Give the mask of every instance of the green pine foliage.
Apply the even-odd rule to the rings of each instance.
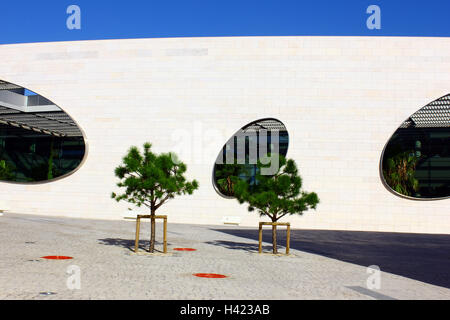
[[[145,206],[150,210],[150,214],[154,216],[157,209],[178,195],[188,194],[191,195],[198,187],[197,180],[187,181],[184,175],[187,169],[186,165],[178,160],[177,156],[173,153],[168,153],[156,154],[152,152],[150,143],[143,144],[143,152],[134,146],[130,148],[127,154],[123,159],[123,163],[115,169],[115,174],[119,179],[117,186],[124,189],[123,194],[112,193],[111,197],[117,201],[126,201],[135,205],[138,207]],[[152,230],[150,248],[150,252],[153,252],[155,239],[154,228],[154,218],[151,218]]]
[[[286,215],[300,214],[310,209],[315,209],[320,200],[315,192],[308,192],[301,190],[302,186],[302,180],[298,173],[297,165],[293,159],[288,160],[280,155],[279,166],[278,172],[274,175],[261,175],[261,170],[257,170],[256,179],[256,184],[251,184],[244,180],[240,180],[236,183],[234,195],[240,203],[247,203],[249,212],[256,210],[262,216],[268,216],[274,223]],[[270,166],[270,164],[263,165],[260,161],[257,166],[259,169]]]
[[[256,182],[251,184],[245,180],[240,180],[235,184],[234,195],[240,204],[247,203],[249,211],[257,211],[260,216],[266,216],[275,222],[287,215],[300,215],[304,212],[310,209],[316,209],[319,199],[317,193],[302,191],[302,180],[298,172],[297,166],[294,160],[290,159],[288,160],[280,155],[278,171],[273,175],[261,175],[261,168],[270,166],[270,164],[264,165],[259,161],[257,165],[258,169],[255,178]],[[276,231],[276,227],[272,227],[272,231],[273,253],[277,254]]]

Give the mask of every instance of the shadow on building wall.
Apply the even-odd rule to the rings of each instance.
[[[375,232],[343,231],[313,230],[291,230],[291,248],[363,266],[378,265],[382,271],[391,273],[431,284],[444,287],[450,288],[450,235],[439,235]],[[255,245],[246,245],[245,250],[257,251],[258,229],[240,229],[213,229],[217,231],[244,238],[255,240]],[[225,243],[219,242],[210,243],[231,249],[243,250],[242,243],[234,243],[229,241]],[[278,230],[278,239],[279,249],[284,248],[287,233],[283,230]],[[265,230],[263,234],[263,241],[271,244],[271,230]]]

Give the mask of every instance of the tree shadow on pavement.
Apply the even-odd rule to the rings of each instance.
[[[107,238],[103,239],[98,239],[100,245],[101,244],[106,245],[117,246],[122,247],[128,249],[133,252],[134,252],[135,240],[116,238]],[[139,240],[139,249],[144,250],[148,250],[150,245],[150,241],[148,240]],[[155,246],[158,246],[163,244],[155,240]]]
[[[299,250],[367,267],[375,264],[383,271],[435,285],[450,288],[450,235],[377,232],[345,231],[313,230],[303,230],[293,229],[291,233],[290,248]],[[258,247],[258,229],[237,229],[213,229],[213,230],[231,235],[254,240],[254,247]],[[286,233],[283,229],[277,233],[278,244],[285,245]],[[271,244],[271,233],[266,229],[263,233],[263,241]],[[231,250],[232,245],[228,244]]]
[[[227,249],[238,250],[240,250],[248,252],[257,253],[259,248],[257,247],[259,247],[258,243],[254,244],[241,242],[236,242],[228,241],[217,240],[213,241],[210,241],[205,243],[212,245],[221,246]],[[265,251],[269,251],[272,252],[272,246],[264,246],[264,244],[262,248],[264,252]],[[281,249],[280,245],[278,248]]]

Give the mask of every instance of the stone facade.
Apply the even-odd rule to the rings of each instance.
[[[296,160],[303,178],[305,190],[318,192],[321,202],[316,211],[308,211],[303,216],[282,218],[296,228],[437,233],[450,233],[450,199],[435,201],[418,201],[400,198],[385,188],[380,177],[380,157],[385,145],[395,130],[413,113],[430,102],[450,92],[450,38],[339,37],[225,37],[221,38],[190,38],[115,40],[0,45],[0,79],[23,86],[51,100],[69,114],[84,132],[88,146],[87,156],[81,167],[70,176],[50,183],[30,185],[0,183],[0,202],[12,212],[88,218],[121,219],[128,206],[111,200],[110,194],[115,188],[116,179],[113,172],[130,146],[150,141],[155,152],[176,151],[188,166],[188,177],[197,179],[201,186],[193,195],[174,199],[160,209],[160,214],[169,214],[169,222],[208,224],[222,224],[224,220],[237,218],[245,226],[256,226],[260,218],[256,213],[248,213],[245,206],[217,194],[212,184],[212,172],[215,159],[227,139],[244,125],[261,118],[276,118],[284,123],[290,135],[288,157]]]

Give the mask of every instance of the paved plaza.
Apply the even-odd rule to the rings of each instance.
[[[409,278],[403,275],[381,272],[381,289],[368,290],[366,283],[371,274],[367,273],[367,263],[378,264],[370,259],[364,259],[364,252],[350,252],[348,245],[339,247],[337,239],[329,240],[329,245],[312,249],[311,238],[302,238],[302,230],[293,230],[293,246],[289,255],[258,254],[257,229],[234,226],[219,226],[172,224],[169,216],[168,233],[168,254],[148,254],[143,250],[149,245],[149,221],[144,219],[141,228],[141,254],[136,255],[132,250],[134,245],[135,221],[106,221],[37,216],[5,213],[0,219],[0,299],[329,299],[450,299],[450,290],[444,286],[446,279],[439,285],[418,281],[420,276]],[[70,289],[66,282],[75,275],[67,272],[80,268],[80,289]],[[216,273],[228,276],[220,279],[200,278],[193,276],[194,273]],[[162,249],[162,224],[157,224],[157,248]],[[70,260],[48,260],[40,257],[53,255],[74,257]],[[270,252],[270,231],[266,230],[264,250]],[[379,245],[377,249],[382,271],[386,259]],[[441,268],[448,269],[448,258],[444,257],[441,261],[433,261],[434,265],[441,263]],[[193,248],[197,251],[185,252],[173,251],[174,248]],[[284,238],[280,229],[280,245]],[[337,252],[333,256],[330,252],[330,248]],[[390,271],[402,270],[391,267]],[[278,249],[283,252],[284,246]]]

